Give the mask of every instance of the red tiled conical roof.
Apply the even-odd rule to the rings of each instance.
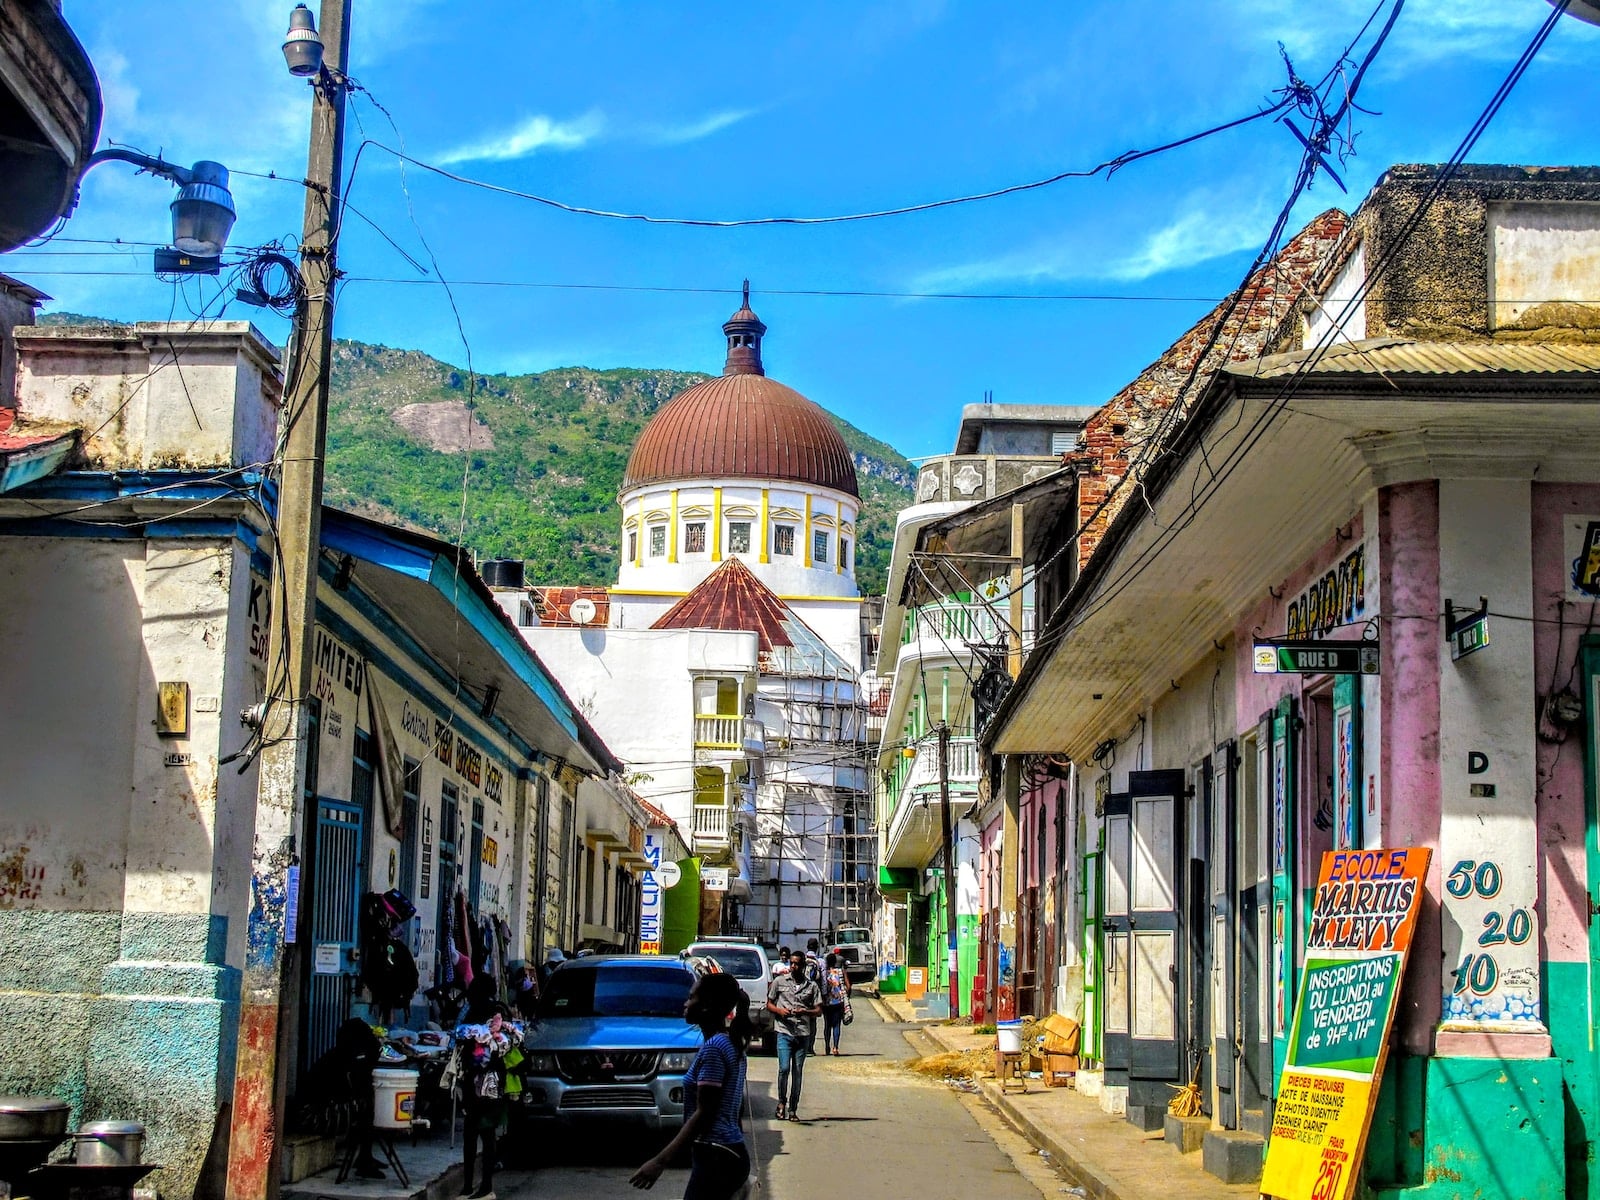
[[[795,619],[784,603],[737,558],[730,558],[709,574],[705,579],[653,623],[652,629],[709,629],[756,632],[761,652],[768,655],[776,647],[789,647],[793,643],[784,623]]]

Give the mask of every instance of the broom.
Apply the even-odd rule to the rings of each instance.
[[[1197,1059],[1190,1082],[1183,1086],[1169,1085],[1176,1093],[1169,1103],[1168,1110],[1169,1114],[1182,1118],[1202,1116],[1202,1094],[1199,1085],[1200,1064]]]

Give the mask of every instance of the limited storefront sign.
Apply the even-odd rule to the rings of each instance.
[[[1380,672],[1380,652],[1378,642],[1371,640],[1341,642],[1337,641],[1293,639],[1254,642],[1253,669],[1255,674],[1296,674],[1375,675]]]
[[[653,830],[644,834],[642,852],[648,864],[640,883],[639,902],[639,922],[640,952],[644,954],[660,954],[662,949],[663,889],[659,876],[663,863],[664,838]]]
[[[1285,1067],[1280,1080],[1260,1191],[1287,1200],[1344,1200],[1353,1194],[1387,1050],[1388,1037],[1423,894],[1431,851],[1426,848],[1332,851],[1324,854],[1310,915],[1305,960]]]

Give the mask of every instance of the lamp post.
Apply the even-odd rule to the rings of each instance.
[[[155,259],[156,271],[215,274],[219,269],[219,261],[236,218],[227,169],[220,163],[204,159],[187,168],[127,148],[113,147],[95,153],[86,161],[85,172],[106,161],[121,161],[179,185],[179,193],[170,206],[173,234],[172,249],[157,249]]]
[[[351,0],[321,0],[321,36],[303,3],[294,10],[283,51],[290,73],[310,79],[314,90],[300,259],[303,287],[296,314],[293,359],[288,371],[281,419],[285,424],[278,484],[274,593],[286,606],[281,620],[273,620],[267,661],[284,665],[263,720],[247,937],[226,1195],[243,1200],[270,1200],[278,1194],[287,1087],[299,1042],[299,1002],[307,945],[289,926],[291,907],[305,912],[292,890],[309,888],[317,865],[308,840],[304,789],[318,562],[336,269],[336,241],[342,165]]]

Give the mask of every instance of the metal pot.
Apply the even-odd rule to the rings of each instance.
[[[142,1146],[146,1128],[138,1122],[100,1121],[87,1123],[74,1134],[76,1163],[81,1166],[119,1167],[140,1165]]]
[[[65,1136],[69,1113],[69,1104],[55,1097],[0,1096],[0,1141],[59,1139]]]

